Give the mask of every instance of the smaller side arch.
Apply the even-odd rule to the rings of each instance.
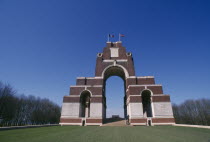
[[[153,95],[153,91],[149,89],[143,89],[140,93],[141,96],[142,94],[142,92],[145,91],[150,91],[152,97]]]
[[[91,98],[92,96],[92,92],[90,90],[86,89],[85,89],[81,91],[79,96],[81,97],[81,95],[85,93],[85,92],[90,93]]]
[[[144,89],[143,91],[142,89],[141,95],[142,101],[143,115],[146,117],[153,117],[153,110],[152,107],[153,109],[152,104],[152,95],[153,95],[152,91],[148,89]]]
[[[84,118],[90,117],[90,101],[91,103],[90,99],[91,101],[91,96],[92,96],[90,91],[89,90],[85,90],[81,92],[80,97],[80,114],[79,112],[80,117],[86,117]]]

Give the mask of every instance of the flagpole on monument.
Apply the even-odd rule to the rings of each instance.
[[[107,37],[107,42],[109,42],[109,33]]]

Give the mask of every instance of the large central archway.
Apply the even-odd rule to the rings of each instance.
[[[127,118],[127,113],[126,98],[126,77],[127,73],[126,75],[127,71],[125,69],[120,66],[109,66],[109,67],[105,69],[103,73],[104,81],[103,91],[103,95],[105,99],[105,108],[107,109],[106,91],[106,87],[107,79],[108,79],[113,76],[117,76],[121,78],[123,81],[123,87],[124,85],[123,92],[123,104],[124,114],[123,118]],[[105,115],[107,119],[107,112],[105,109]]]

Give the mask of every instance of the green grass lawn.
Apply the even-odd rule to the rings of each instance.
[[[110,127],[88,126],[84,127],[80,126],[51,126],[53,127],[48,127],[30,128],[22,129],[8,130],[0,131],[0,142],[142,142],[149,142],[153,141],[158,142],[210,142],[210,129],[196,128],[181,127],[171,126],[158,126],[148,127],[144,126],[130,127]]]

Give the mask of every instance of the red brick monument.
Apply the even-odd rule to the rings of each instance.
[[[69,96],[64,96],[63,100],[62,111],[60,121],[60,125],[102,125],[106,118],[106,94],[105,89],[106,85],[106,81],[109,77],[113,76],[117,76],[121,77],[124,81],[125,90],[124,101],[124,115],[126,119],[128,119],[130,125],[171,125],[175,123],[173,115],[172,108],[170,100],[170,96],[163,94],[162,85],[156,84],[153,76],[142,76],[138,77],[135,75],[135,71],[132,54],[126,51],[125,47],[122,46],[122,42],[120,41],[118,42],[108,42],[102,53],[98,53],[97,55],[95,73],[95,77],[78,77],[75,86],[70,86],[70,92]]]

